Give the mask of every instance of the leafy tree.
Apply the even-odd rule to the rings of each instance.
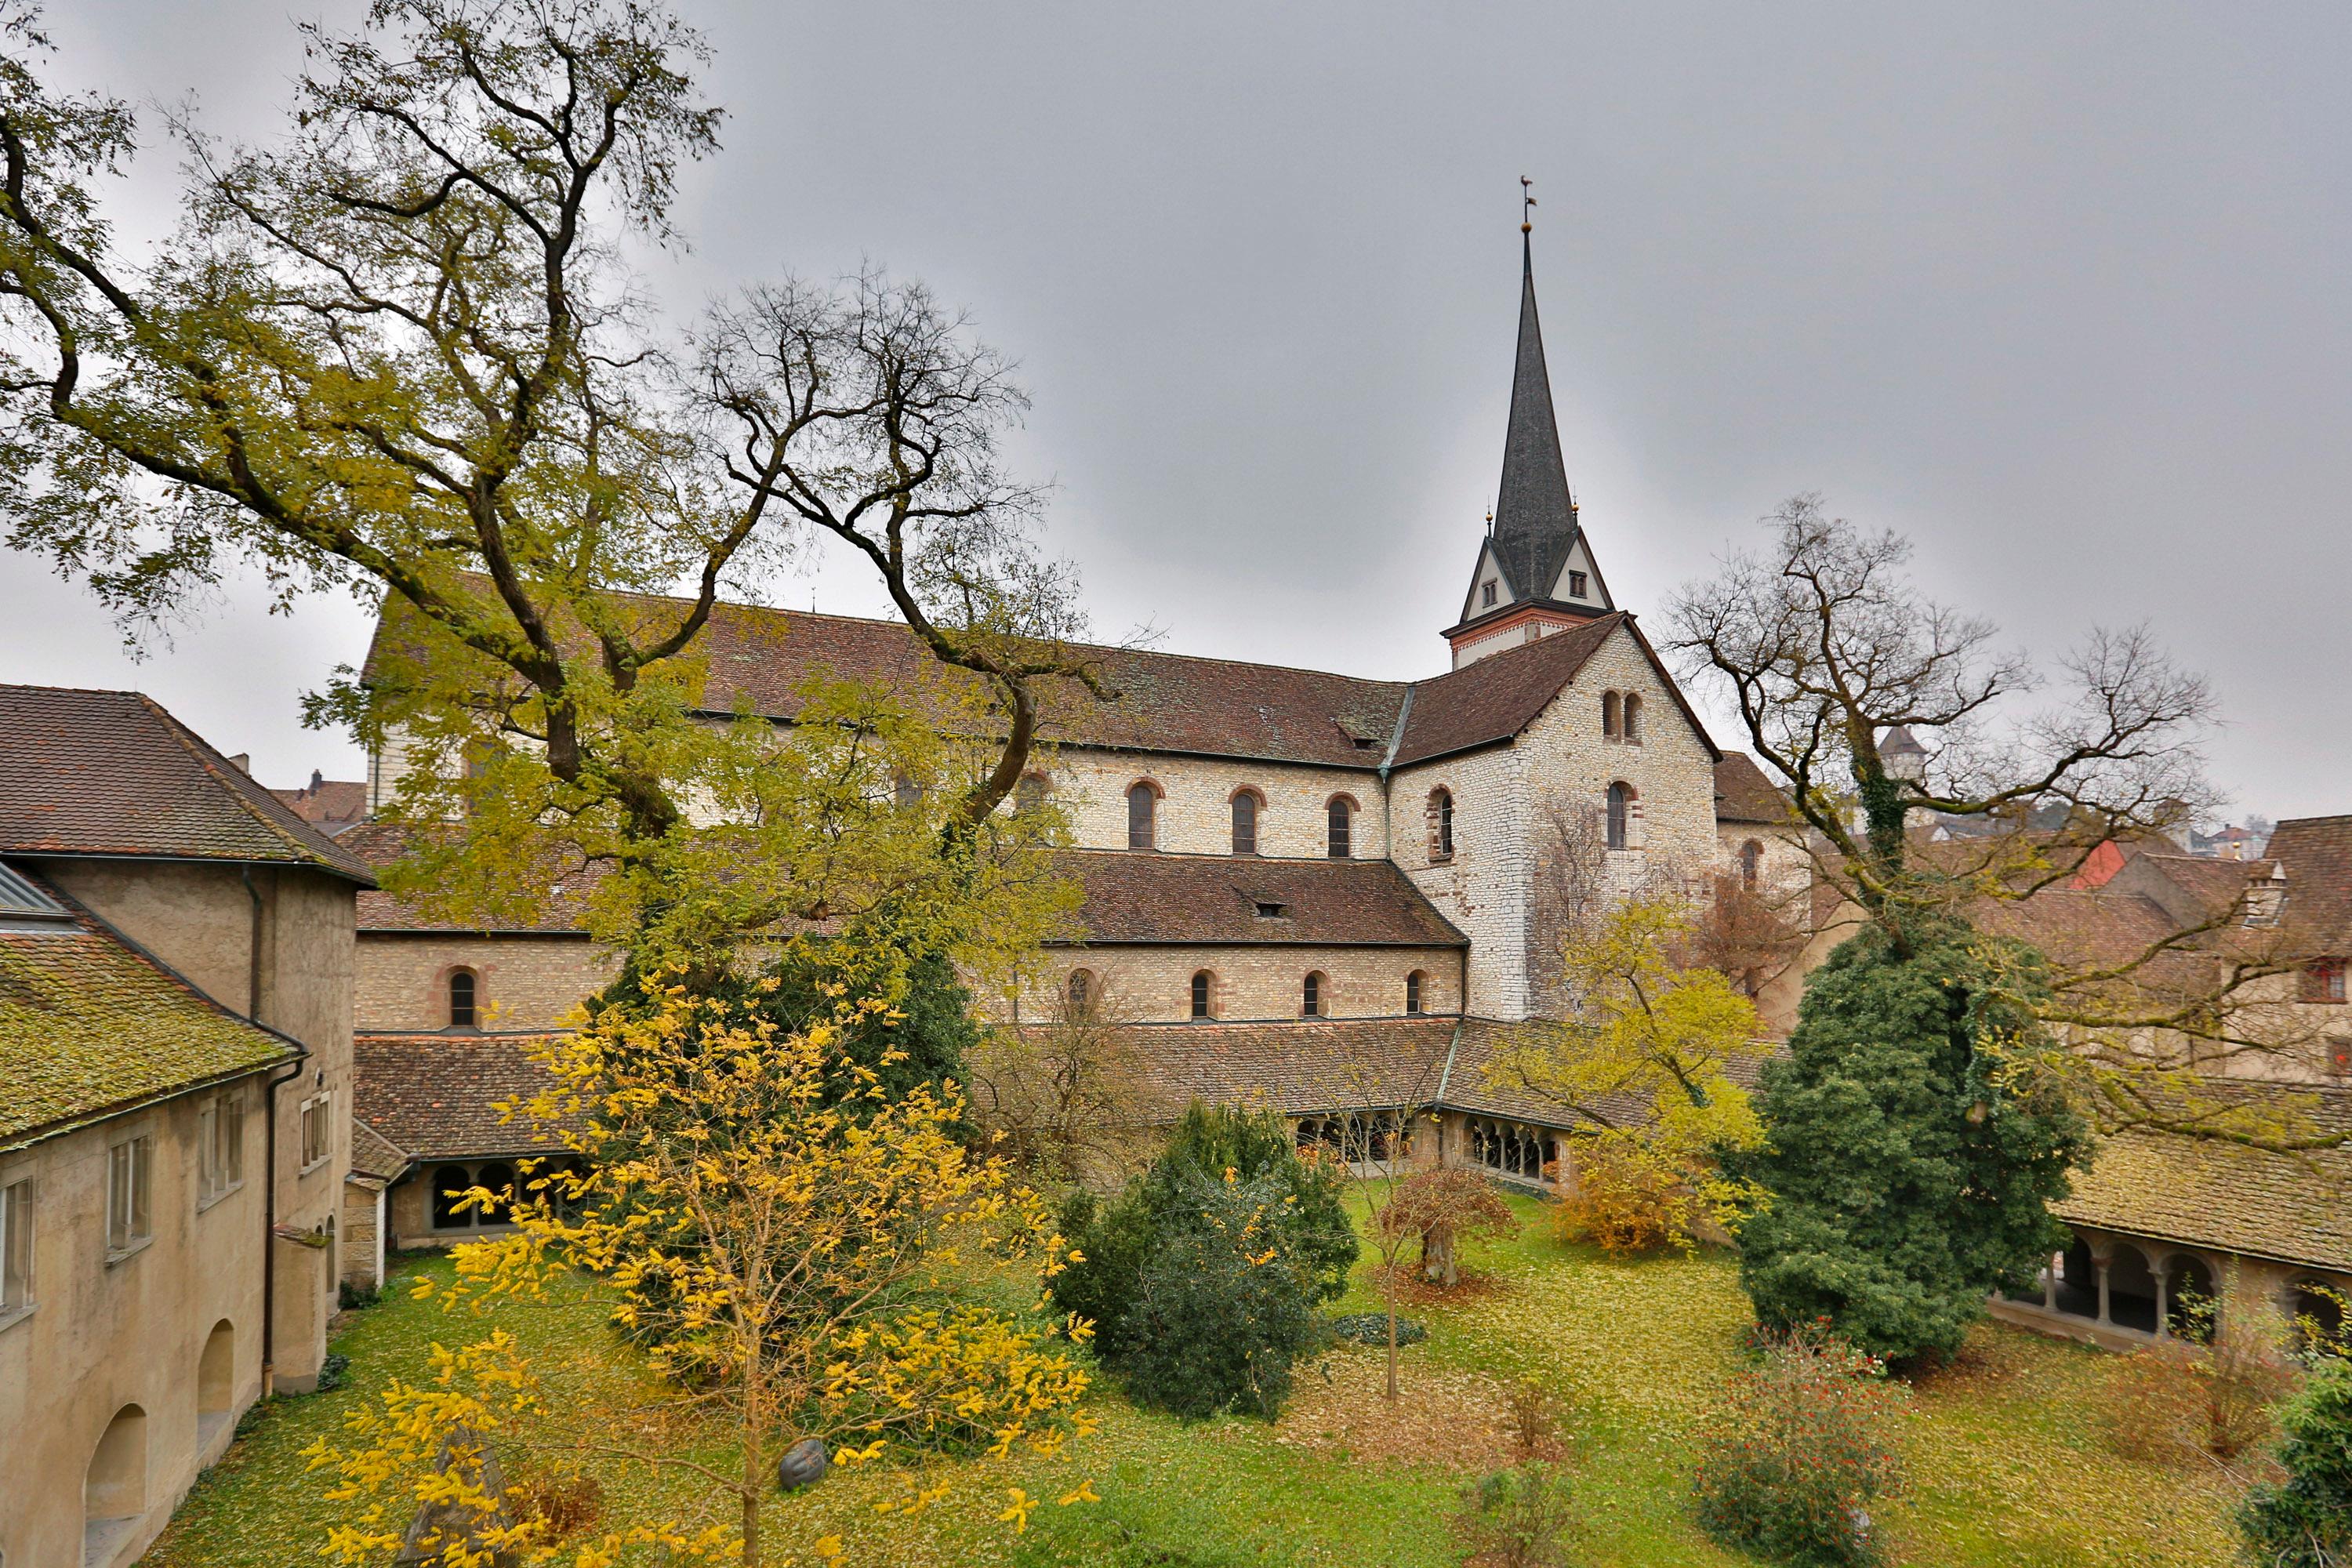
[[[1223,1177],[1189,1176],[1181,1207],[1166,1217],[1112,1338],[1119,1348],[1113,1362],[1135,1399],[1192,1420],[1232,1410],[1273,1420],[1288,1396],[1294,1364],[1318,1342],[1317,1285],[1310,1264],[1295,1251],[1304,1234],[1286,1221],[1291,1194],[1278,1173],[1269,1170],[1246,1179],[1230,1169]]]
[[[1696,916],[1687,900],[1665,889],[1645,889],[1568,926],[1559,959],[1566,1016],[1515,1029],[1486,1066],[1489,1083],[1547,1100],[1577,1123],[1597,1129],[1597,1166],[1639,1169],[1650,1177],[1626,1188],[1646,1195],[1644,1233],[1689,1247],[1696,1222],[1709,1215],[1733,1225],[1756,1196],[1752,1188],[1724,1173],[1720,1161],[1727,1152],[1755,1148],[1761,1139],[1748,1093],[1735,1079],[1768,1052],[1752,1004],[1716,968],[1678,964],[1676,949],[1689,934]]]
[[[354,1416],[343,1442],[314,1444],[310,1461],[338,1475],[334,1498],[358,1506],[329,1544],[343,1563],[372,1563],[399,1543],[399,1510],[456,1499],[476,1518],[496,1516],[487,1456],[499,1448],[527,1454],[551,1473],[609,1458],[697,1478],[735,1514],[732,1525],[695,1528],[652,1513],[615,1518],[597,1539],[569,1543],[579,1568],[637,1545],[666,1544],[677,1559],[762,1562],[763,1510],[777,1462],[797,1436],[824,1438],[839,1462],[873,1462],[895,1448],[1056,1452],[1090,1425],[1079,1403],[1089,1380],[1067,1350],[1052,1349],[1049,1326],[940,1297],[930,1288],[941,1272],[991,1253],[1027,1253],[1051,1276],[1066,1253],[1034,1194],[1013,1185],[1002,1163],[973,1158],[951,1132],[961,1104],[923,1084],[898,1095],[838,1053],[867,1002],[791,1035],[671,987],[652,1009],[607,1007],[581,1033],[542,1047],[553,1085],[515,1110],[581,1157],[575,1164],[535,1168],[512,1209],[515,1235],[461,1246],[446,1306],[488,1311],[488,1334],[436,1358],[427,1382],[394,1381]],[[647,1363],[647,1392],[627,1409],[582,1408],[577,1393],[557,1401],[537,1372],[525,1304],[580,1288],[608,1294]],[[664,1440],[664,1425],[703,1412],[725,1417],[740,1449],[731,1469],[698,1443]],[[537,1563],[560,1555],[541,1520],[525,1518],[478,1541]],[[863,1106],[838,1104],[827,1085],[844,1070],[866,1081]],[[470,1560],[457,1538],[429,1543],[452,1568]],[[1017,1493],[1008,1517],[1034,1505]]]
[[[2317,1363],[2304,1391],[2283,1408],[2278,1420],[2285,1436],[2276,1451],[2285,1479],[2256,1486],[2242,1502],[2237,1518],[2250,1554],[2263,1568],[2335,1568],[2352,1560],[2352,1363],[2326,1357]]]
[[[526,908],[582,862],[612,867],[589,910],[600,937],[691,952],[794,934],[888,900],[928,952],[1035,912],[1024,878],[996,873],[994,810],[1023,775],[1049,691],[1101,685],[1084,650],[1071,576],[1034,549],[1039,492],[1006,473],[997,447],[1025,405],[1004,363],[919,288],[868,273],[833,289],[787,279],[751,287],[675,330],[626,261],[634,247],[683,245],[672,217],[679,170],[716,153],[722,113],[697,88],[708,44],[658,0],[383,0],[355,37],[304,25],[307,61],[283,135],[257,148],[224,145],[175,120],[187,167],[180,232],[143,258],[118,246],[102,186],[137,151],[137,121],[121,101],[51,88],[37,11],[10,5],[0,26],[0,504],[8,542],[87,581],[132,628],[149,628],[237,564],[259,569],[282,608],[307,592],[344,587],[385,614],[368,678],[340,679],[311,709],[377,746],[404,742],[400,799],[418,822],[447,823],[394,886],[470,923]],[[712,692],[701,641],[724,586],[754,587],[814,536],[833,538],[869,563],[941,678],[882,693],[812,681],[791,743]]]
[[[1996,1286],[2021,1287],[2064,1237],[2046,1204],[2067,1192],[2067,1171],[2090,1153],[2084,1123],[2047,1079],[2005,1070],[2010,1037],[2039,1028],[2032,1016],[1983,980],[1986,965],[1959,932],[1934,944],[1916,934],[1906,952],[1870,931],[1843,942],[1810,980],[1785,1058],[1766,1065],[1758,1107],[1768,1143],[1733,1158],[1732,1169],[1769,1194],[1740,1229],[1741,1278],[1764,1323],[1783,1331],[1825,1320],[1853,1344],[1889,1361],[1952,1352]]]
[[[1194,1103],[1179,1121],[1160,1157],[1116,1199],[1107,1205],[1080,1190],[1063,1208],[1061,1229],[1079,1256],[1047,1284],[1056,1310],[1093,1323],[1105,1359],[1116,1362],[1134,1346],[1128,1335],[1141,1322],[1129,1313],[1143,1278],[1170,1230],[1191,1221],[1204,1184],[1223,1183],[1228,1172],[1243,1184],[1270,1178],[1280,1189],[1282,1200],[1276,1224],[1283,1237],[1283,1254],[1301,1274],[1311,1305],[1341,1294],[1359,1251],[1359,1240],[1343,1205],[1341,1177],[1328,1166],[1301,1161],[1288,1129],[1278,1115]]]

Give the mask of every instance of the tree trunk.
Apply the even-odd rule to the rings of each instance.
[[[1451,1224],[1440,1222],[1424,1230],[1422,1239],[1422,1269],[1425,1279],[1449,1289],[1459,1284],[1454,1228]]]
[[[1395,1272],[1393,1265],[1389,1271],[1390,1288],[1387,1297],[1387,1366],[1385,1397],[1393,1403],[1399,1396],[1397,1318],[1394,1297]]]

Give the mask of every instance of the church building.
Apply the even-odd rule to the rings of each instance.
[[[1630,612],[1614,602],[1570,489],[1550,394],[1530,258],[1524,239],[1516,358],[1498,490],[1438,673],[1411,682],[1130,649],[1099,649],[1102,674],[1119,700],[1072,708],[1048,731],[1050,771],[1031,781],[1066,808],[1076,840],[1064,869],[1084,892],[1077,937],[1052,950],[1046,993],[1019,999],[1024,1021],[1071,1005],[1112,1008],[1136,1047],[1138,1120],[1170,1120],[1194,1098],[1270,1105],[1316,1138],[1405,1111],[1433,1113],[1439,1135],[1415,1152],[1534,1183],[1560,1154],[1564,1112],[1490,1082],[1484,1068],[1504,1031],[1549,1012],[1563,904],[1664,877],[1702,897],[1741,854],[1752,882],[1759,837],[1778,845],[1752,763],[1720,752]],[[429,1190],[525,1153],[481,1107],[530,1073],[521,1050],[612,972],[556,896],[530,929],[468,933],[436,927],[385,894],[361,902],[358,1068],[363,1215],[346,1225],[409,1246],[479,1223],[433,1200]],[[789,724],[804,677],[915,678],[929,658],[899,623],[720,605],[702,635],[714,715],[738,704]],[[339,842],[380,865],[401,853],[397,829],[362,824]],[[1563,889],[1562,834],[1583,834],[1600,886]],[[372,807],[397,791],[401,758],[371,759]]]

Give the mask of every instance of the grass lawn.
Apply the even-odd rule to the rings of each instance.
[[[948,1500],[909,1519],[875,1513],[904,1483],[879,1473],[843,1472],[772,1510],[772,1528],[787,1546],[840,1531],[854,1561],[895,1564],[1118,1565],[1333,1564],[1351,1568],[1420,1568],[1459,1562],[1448,1534],[1456,1497],[1492,1441],[1500,1388],[1525,1375],[1553,1384],[1580,1411],[1575,1457],[1591,1564],[1703,1567],[1747,1561],[1717,1549],[1687,1521],[1687,1433],[1733,1365],[1747,1311],[1729,1260],[1717,1257],[1621,1264],[1550,1240],[1532,1226],[1517,1239],[1470,1251],[1479,1279],[1455,1301],[1411,1308],[1431,1338],[1403,1352],[1405,1410],[1393,1415],[1378,1395],[1378,1353],[1342,1349],[1303,1373],[1293,1408],[1277,1426],[1228,1419],[1191,1426],[1131,1409],[1107,1389],[1096,1403],[1103,1427],[1065,1458],[957,1462]],[[2208,1471],[2165,1469],[2116,1457],[2103,1438],[2099,1397],[2111,1357],[1987,1324],[1961,1364],[1912,1390],[1901,1421],[1907,1488],[1882,1511],[1896,1563],[2029,1568],[2209,1568],[2233,1561],[2229,1486]],[[168,1568],[281,1567],[311,1560],[330,1512],[297,1453],[390,1375],[419,1376],[427,1343],[467,1334],[474,1326],[400,1294],[351,1318],[336,1346],[353,1362],[346,1389],[274,1404],[205,1479],[147,1562]],[[529,1339],[579,1346],[577,1358],[550,1367],[551,1386],[615,1378],[591,1314],[570,1307],[580,1321]],[[1006,1487],[1046,1499],[1024,1535],[994,1521]],[[1101,1501],[1056,1507],[1081,1478],[1091,1479]],[[1376,1307],[1360,1273],[1342,1310]],[[656,1484],[614,1475],[608,1494]],[[445,1268],[441,1260],[410,1260],[405,1272]],[[1401,1462],[1396,1452],[1433,1455],[1439,1462]]]

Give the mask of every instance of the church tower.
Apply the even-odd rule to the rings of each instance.
[[[1568,480],[1550,395],[1532,277],[1530,223],[1523,221],[1523,272],[1515,370],[1499,492],[1458,623],[1446,631],[1454,668],[1604,614],[1615,608],[1580,526]]]

